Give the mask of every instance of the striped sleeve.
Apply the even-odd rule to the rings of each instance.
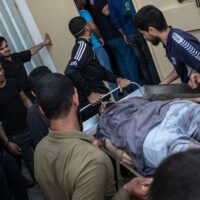
[[[198,72],[200,72],[200,42],[195,38],[193,36],[189,37],[184,37],[176,33],[173,33],[172,37],[173,39],[176,43],[178,48],[178,53],[181,61],[186,65],[192,68]]]
[[[82,91],[86,97],[90,95],[91,92],[88,85],[86,80],[82,77],[81,70],[83,68],[88,64],[91,52],[87,45],[84,41],[79,41],[75,46],[72,52],[72,57],[68,64],[68,65],[65,70],[65,75],[69,77],[73,83],[76,88],[80,91]]]

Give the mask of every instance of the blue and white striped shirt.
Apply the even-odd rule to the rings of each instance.
[[[198,72],[200,72],[200,44],[199,40],[192,35],[186,32],[179,29],[171,28],[170,33],[169,33],[166,47],[166,51],[168,59],[169,59],[174,66],[177,72],[181,78],[182,82],[186,82],[187,83],[189,81],[188,72],[187,66],[192,68],[193,69]]]

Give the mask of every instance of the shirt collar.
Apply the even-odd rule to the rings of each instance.
[[[79,138],[79,139],[87,141],[92,143],[93,139],[94,141],[93,137],[83,133],[84,132],[76,131],[54,131],[50,129],[49,130],[49,136],[57,139],[68,138]]]

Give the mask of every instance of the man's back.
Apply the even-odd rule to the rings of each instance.
[[[56,132],[50,131],[49,135],[42,140],[38,145],[35,152],[35,176],[39,184],[44,192],[47,199],[57,200],[86,199],[84,200],[94,199],[96,200],[111,199],[115,192],[115,185],[112,165],[108,157],[100,150],[91,143],[91,138],[77,131],[69,132]]]

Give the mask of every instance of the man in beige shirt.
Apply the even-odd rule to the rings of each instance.
[[[93,139],[90,137],[80,132],[79,125],[76,113],[79,105],[78,96],[69,79],[63,75],[54,73],[55,74],[49,74],[44,77],[42,83],[42,91],[39,97],[39,102],[44,113],[48,118],[50,122],[50,133],[37,145],[34,157],[35,163],[35,176],[47,199],[50,200],[96,200],[113,199],[128,200],[132,195],[144,199],[146,198],[148,187],[152,180],[143,178],[135,178],[123,186],[124,187],[117,192],[116,193],[113,169],[112,164],[108,156],[93,144]]]

